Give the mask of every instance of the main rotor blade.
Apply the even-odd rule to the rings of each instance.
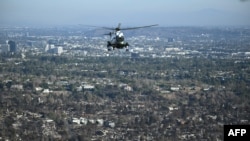
[[[136,27],[122,28],[120,28],[121,24],[120,22],[116,28],[108,27],[95,26],[89,25],[84,25],[82,26],[87,26],[92,27],[101,28],[109,30],[117,30],[115,31],[122,30],[130,30],[142,28],[146,28],[154,26],[158,26],[158,24],[144,26]]]
[[[154,25],[143,26],[137,27],[123,28],[119,29],[122,30],[130,30],[142,28],[146,28],[154,26],[158,26],[158,24],[154,24]]]
[[[117,28],[120,29],[121,25],[121,23],[119,23]]]
[[[92,27],[101,28],[109,30],[115,30],[117,28],[105,27],[98,26],[88,25],[82,25],[80,26],[85,26]]]
[[[106,35],[113,36],[111,35],[115,33],[112,32],[108,33],[102,35]]]

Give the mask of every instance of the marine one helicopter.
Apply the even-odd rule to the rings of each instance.
[[[109,35],[111,40],[107,41],[107,45],[108,51],[110,51],[116,49],[121,49],[126,48],[126,51],[129,51],[128,46],[129,48],[129,46],[128,42],[125,41],[124,34],[120,31],[123,30],[132,30],[142,28],[146,28],[154,26],[157,26],[158,24],[143,26],[137,27],[121,28],[121,24],[120,22],[116,28],[104,27],[100,27],[104,29],[112,30],[113,31],[103,35]]]

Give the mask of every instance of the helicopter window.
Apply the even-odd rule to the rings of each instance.
[[[125,41],[124,40],[124,36],[116,36],[116,40],[119,42]]]

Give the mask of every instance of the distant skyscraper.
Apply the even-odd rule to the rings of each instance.
[[[8,41],[9,49],[10,52],[14,52],[14,54],[17,50],[16,43],[13,41]]]
[[[63,53],[63,47],[57,47],[55,48],[54,49],[54,54],[58,54],[59,55]]]
[[[54,54],[58,54],[59,55],[63,53],[63,47],[61,46],[56,45],[52,44],[47,44],[45,48],[45,52],[51,53]]]
[[[174,42],[174,38],[168,38],[168,42]]]
[[[48,43],[45,48],[45,52],[48,52],[46,51],[50,50],[50,45]]]

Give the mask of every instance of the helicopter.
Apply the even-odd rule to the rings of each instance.
[[[101,27],[101,28],[109,30],[113,30],[112,31],[106,34],[103,35],[109,35],[111,40],[107,41],[107,47],[108,51],[110,51],[116,49],[121,49],[126,48],[126,51],[129,51],[128,46],[129,48],[129,43],[125,41],[124,35],[122,31],[121,33],[121,30],[132,30],[142,28],[146,28],[154,26],[158,26],[158,24],[144,26],[134,27],[125,28],[121,28],[121,24],[120,22],[116,28],[105,27]]]

